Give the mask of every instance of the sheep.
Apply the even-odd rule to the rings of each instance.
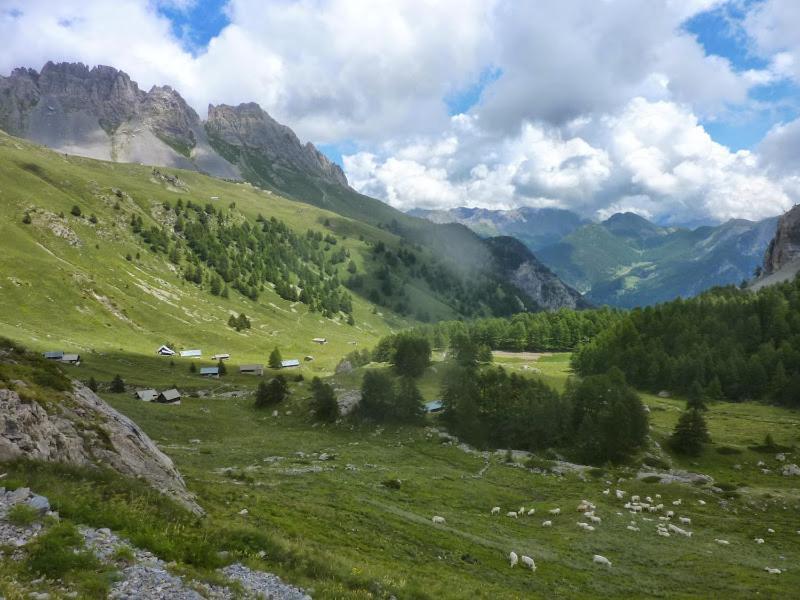
[[[542,522],[542,526],[545,527],[551,527],[552,525],[552,521],[548,520]]]
[[[559,509],[561,508],[556,508],[554,509],[548,510],[549,514],[556,516],[560,515],[561,510]]]
[[[754,540],[756,543],[757,544],[764,544],[765,542],[766,541],[762,538],[754,538]]]
[[[498,506],[496,506],[491,509],[491,515],[499,515],[501,508]]]
[[[607,495],[606,496],[610,494],[610,489],[606,489],[602,491],[603,495]]]
[[[535,514],[535,508],[532,508],[527,511],[527,516],[531,516]]]
[[[592,523],[598,524],[602,522],[602,520],[601,518],[597,516],[592,515],[588,517]]]
[[[653,503],[653,499],[649,496],[648,496],[645,498],[646,502],[651,504]]]
[[[595,515],[595,513],[593,509],[592,511],[588,511],[584,513],[585,518],[586,517],[590,517]]]
[[[655,496],[656,499],[661,499],[661,494],[658,494],[658,492]]]
[[[518,513],[514,511],[510,511],[506,513],[506,516],[512,518],[518,518]]]
[[[645,518],[643,515],[642,520],[649,522],[652,522],[653,520],[653,519],[646,517]]]
[[[625,497],[626,492],[618,489],[617,490],[616,488],[615,493],[617,499],[621,499]]]
[[[663,537],[670,537],[670,535],[668,531],[662,529],[658,529],[657,531],[658,535],[659,535]]]
[[[522,564],[528,567],[533,571],[537,570],[536,569],[536,566],[534,561],[531,557],[524,555],[522,557],[521,555],[521,560]]]
[[[664,506],[662,503],[660,503],[656,505],[655,508],[657,511],[663,510]]]
[[[518,561],[518,555],[513,551],[512,550],[509,554],[510,567],[512,568],[517,565]]]
[[[651,513],[656,513],[658,510],[656,506],[650,506],[646,509]]]
[[[704,500],[700,499],[699,501],[698,499],[698,504],[702,506],[706,505],[706,502]]]
[[[517,514],[523,516],[525,515],[525,511],[524,506],[518,509]]]
[[[641,530],[637,527],[632,525],[628,525],[627,528],[628,530],[637,532]]]
[[[683,524],[691,524],[691,518],[681,516],[680,518],[679,516],[679,521]]]
[[[770,574],[781,574],[782,572],[781,570],[777,568],[765,567],[765,571]]]
[[[721,545],[728,545],[730,544],[728,540],[722,539],[715,539],[715,542]]]
[[[432,519],[432,523],[437,524],[445,524],[446,522],[445,518],[440,516],[433,516]]]
[[[686,537],[690,537],[692,536],[692,532],[683,529],[672,524],[669,525],[669,530],[675,533],[677,533]]]
[[[611,569],[612,565],[612,564],[610,560],[603,556],[599,555],[593,555],[593,562],[599,564],[606,566]]]
[[[771,533],[775,533],[775,530],[771,528],[769,528],[768,527],[767,532],[773,534]]]
[[[640,502],[640,496],[636,495],[632,495],[634,496],[631,496],[631,501],[632,503],[636,503]]]
[[[675,506],[680,506],[682,503],[682,499],[679,499],[674,501],[671,503]]]
[[[669,517],[663,516],[658,516],[659,520],[664,521],[669,521]]]
[[[635,505],[631,507],[631,511],[635,513],[641,513],[643,509],[642,510],[642,506],[638,505]]]
[[[670,511],[672,510],[665,512],[666,517],[670,518],[674,517],[675,514],[674,511]]]

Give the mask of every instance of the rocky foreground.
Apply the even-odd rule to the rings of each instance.
[[[104,564],[115,568],[118,574],[108,596],[113,599],[196,600],[206,599],[223,600],[238,598],[264,598],[276,600],[310,600],[310,596],[302,590],[285,583],[276,575],[251,569],[237,562],[219,570],[221,576],[231,582],[231,586],[209,584],[186,579],[170,572],[169,565],[148,551],[135,547],[109,530],[80,527],[86,550],[90,551]],[[42,518],[51,523],[59,521],[59,514],[51,510],[48,499],[25,488],[10,491],[0,488],[0,549],[0,560],[24,560],[26,553],[26,546],[47,529]],[[37,579],[32,584],[32,589],[26,591],[28,597],[37,600],[49,600],[54,593],[59,597],[77,598],[78,594],[65,584]],[[27,526],[13,525],[8,518],[10,509],[18,504],[26,504],[37,511],[40,519]],[[234,583],[244,594],[233,589]]]

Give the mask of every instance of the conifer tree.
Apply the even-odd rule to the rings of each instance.
[[[703,444],[711,441],[710,440],[704,416],[700,410],[696,408],[688,408],[680,416],[670,439],[670,444],[676,452],[692,456],[697,456],[702,452]]]
[[[339,406],[333,388],[328,384],[321,381],[317,376],[311,381],[312,395],[311,409],[315,419],[324,422],[334,422],[339,416]]]
[[[277,346],[276,346],[269,356],[268,363],[269,367],[273,369],[280,369],[282,365],[282,356]]]
[[[691,385],[688,393],[687,402],[687,409],[707,410],[706,401],[706,396],[705,391],[699,381],[695,380]]]
[[[110,391],[113,393],[125,393],[125,385],[124,381],[118,373],[113,379],[110,386]]]

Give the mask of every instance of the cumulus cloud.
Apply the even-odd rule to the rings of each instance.
[[[575,135],[565,138],[559,130],[527,122],[516,136],[493,136],[481,128],[478,117],[454,117],[447,135],[426,142],[420,139],[385,146],[381,155],[364,152],[345,157],[345,167],[353,185],[364,192],[380,197],[399,208],[457,206],[507,207],[523,205],[565,207],[604,218],[615,212],[629,210],[663,222],[721,221],[736,217],[759,219],[787,210],[793,203],[783,186],[769,177],[754,154],[745,150],[734,152],[712,140],[691,111],[676,103],[635,98],[619,111],[596,120],[585,119],[569,125]],[[423,153],[418,148],[447,148],[441,152]]]
[[[770,59],[770,70],[778,76],[787,76],[800,83],[800,35],[800,4],[795,0],[766,0],[756,4],[748,14],[742,26],[752,41],[755,52]]]

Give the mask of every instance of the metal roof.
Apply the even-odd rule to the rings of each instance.
[[[159,400],[163,398],[167,402],[180,400],[181,396],[180,392],[176,389],[170,389],[161,392],[158,397]]]
[[[63,357],[64,353],[63,351],[49,351],[43,353],[44,358],[51,359],[60,359]]]
[[[292,367],[299,366],[301,362],[297,359],[289,359],[287,360],[283,360],[281,363],[281,367]]]
[[[139,399],[143,401],[152,401],[158,396],[158,392],[154,389],[146,389],[142,390],[136,391],[136,394]]]
[[[198,349],[194,349],[196,350],[188,350],[180,351],[180,356],[183,357],[198,357],[202,355],[202,351]]]
[[[240,372],[243,371],[252,371],[263,370],[263,367],[264,368],[262,364],[253,364],[249,365],[241,365],[239,368]]]
[[[77,362],[81,359],[79,354],[63,354],[61,358],[62,363],[63,362]]]
[[[436,400],[427,403],[424,405],[426,412],[437,412],[443,410],[443,404],[441,400]]]
[[[219,373],[219,367],[203,367],[201,368],[200,369],[200,374],[203,375],[218,375]]]

